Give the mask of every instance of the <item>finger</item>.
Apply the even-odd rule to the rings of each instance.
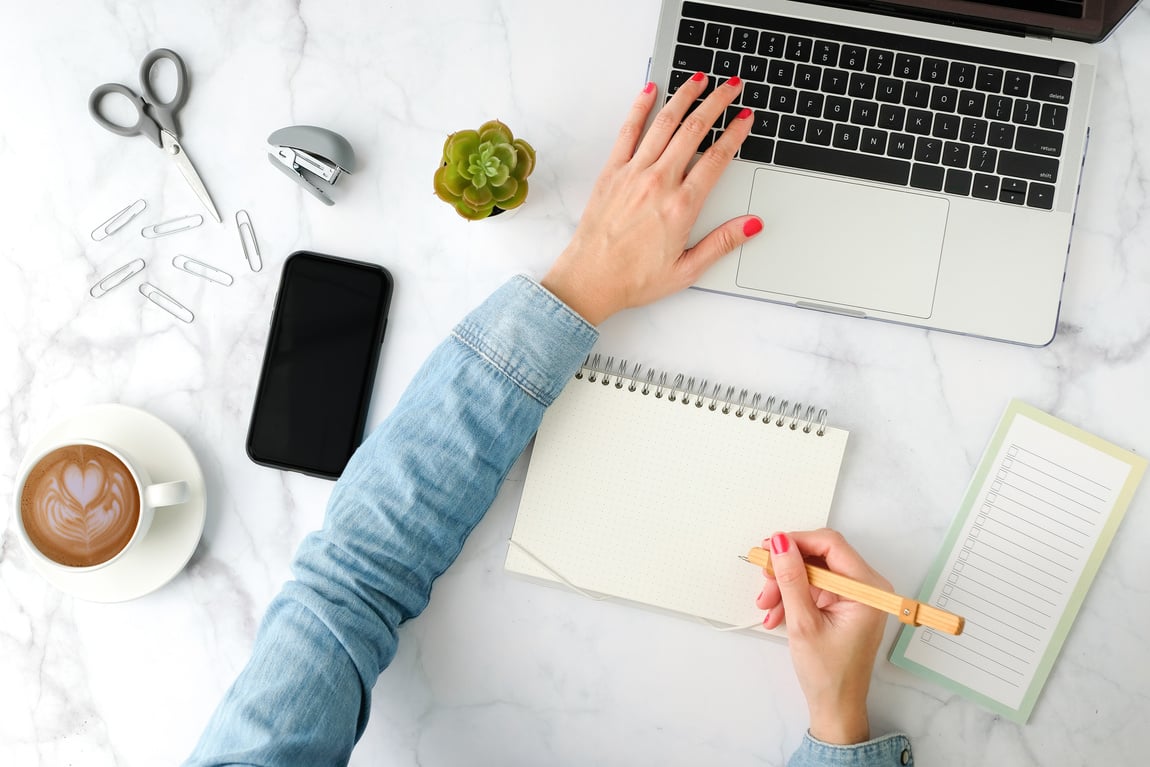
[[[609,168],[619,167],[631,159],[642,135],[643,127],[658,96],[657,89],[653,82],[648,82],[633,103],[623,124],[619,131],[616,141],[609,156],[607,164]]]
[[[821,615],[812,598],[802,553],[786,534],[779,532],[770,538],[771,562],[775,577],[786,613],[788,627],[792,630],[801,631],[810,631],[821,619]]]
[[[706,91],[710,84],[708,76],[702,72],[698,72],[681,85],[669,101],[658,113],[634,154],[635,161],[646,167],[654,163],[664,152],[691,105]]]
[[[870,566],[846,540],[839,532],[828,528],[823,528],[818,530],[794,532],[790,534],[791,539],[806,557],[820,557],[825,561],[827,569],[847,576],[873,586],[887,590],[891,589],[890,582]]]
[[[682,254],[677,265],[684,285],[693,284],[713,264],[725,255],[731,252],[762,231],[764,222],[758,217],[751,214],[732,219],[713,230],[697,243]]]
[[[753,125],[752,112],[749,108],[743,108],[730,121],[716,142],[706,150],[687,174],[683,185],[699,204],[708,196],[718,180],[734,158],[735,154],[749,134]]]
[[[709,96],[684,119],[660,158],[659,163],[667,166],[675,178],[681,178],[686,171],[687,166],[697,152],[701,143],[741,90],[741,80],[737,77],[732,77],[713,91]]]

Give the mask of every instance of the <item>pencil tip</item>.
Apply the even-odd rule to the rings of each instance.
[[[738,558],[746,562],[750,562],[750,560],[744,555],[738,555]]]

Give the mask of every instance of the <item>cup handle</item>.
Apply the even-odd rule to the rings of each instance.
[[[155,484],[147,487],[144,492],[145,503],[152,507],[164,507],[184,503],[188,497],[188,485],[186,481],[182,480]]]

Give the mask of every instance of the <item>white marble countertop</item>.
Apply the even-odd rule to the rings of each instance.
[[[10,3],[0,27],[0,165],[8,177],[0,199],[0,495],[9,510],[16,467],[31,442],[73,407],[116,401],[149,411],[175,427],[195,449],[207,477],[208,519],[202,542],[184,573],[150,596],[122,604],[95,604],[64,595],[38,577],[16,540],[10,511],[0,539],[0,765],[160,765],[180,762],[248,655],[255,629],[302,536],[319,525],[332,483],[253,466],[242,448],[280,265],[289,252],[303,248],[384,264],[397,285],[369,422],[385,417],[419,364],[464,312],[515,272],[541,273],[568,239],[626,108],[642,84],[659,3],[487,1],[431,3],[92,2]],[[1038,350],[688,291],[605,323],[600,346],[621,357],[819,401],[852,435],[831,519],[902,592],[916,592],[1006,401],[1016,396],[1143,454],[1150,449],[1150,219],[1146,215],[1150,178],[1150,8],[1142,6],[1101,50],[1093,135],[1056,340]],[[806,714],[785,646],[517,580],[501,569],[526,465],[522,460],[456,563],[436,585],[430,609],[403,629],[398,657],[376,685],[373,715],[353,764],[780,764],[801,739]],[[880,660],[870,699],[873,730],[909,732],[920,765],[1142,764],[1149,694],[1150,494],[1142,488],[1114,542],[1028,725],[1013,725]],[[89,91],[103,81],[134,82],[141,57],[155,46],[182,52],[194,81],[183,119],[184,142],[226,221],[166,239],[142,240],[135,225],[200,211],[179,174],[143,139],[124,140],[99,129],[85,113]],[[527,206],[508,219],[469,225],[431,195],[431,180],[445,134],[497,116],[534,144],[540,157]],[[340,182],[332,209],[306,196],[267,164],[264,140],[274,128],[300,123],[322,124],[351,139],[363,168]],[[100,276],[136,256],[148,259],[155,280],[196,311],[187,326],[148,304],[128,285],[96,302],[87,290]],[[177,252],[210,261],[237,275],[230,289],[200,284],[166,266]],[[96,244],[88,232],[118,208],[141,196],[150,208],[128,231]],[[244,266],[232,216],[242,207],[251,213],[266,262],[258,275]]]

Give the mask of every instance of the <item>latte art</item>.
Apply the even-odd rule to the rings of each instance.
[[[48,558],[67,566],[86,567],[104,563],[118,554],[132,540],[140,515],[140,500],[133,477],[123,462],[109,451],[90,445],[70,445],[53,451],[40,460],[27,476],[21,495],[21,513],[23,525],[33,545]]]

